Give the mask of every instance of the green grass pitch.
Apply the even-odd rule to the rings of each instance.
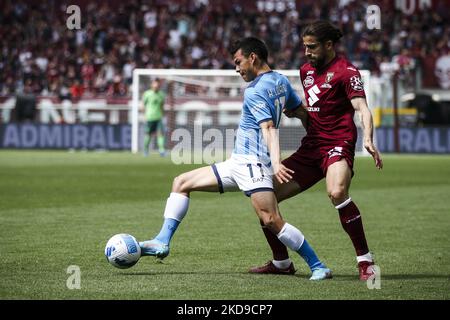
[[[266,262],[271,256],[248,198],[241,193],[214,194],[206,193],[193,193],[189,212],[172,240],[171,253],[162,263],[151,257],[143,257],[134,267],[124,270],[117,269],[108,264],[104,256],[104,247],[109,237],[117,233],[130,233],[140,240],[151,238],[159,231],[165,204],[174,176],[196,166],[173,165],[170,160],[118,152],[0,151],[0,299],[7,299],[228,299],[294,300],[309,299],[450,299],[450,156],[384,156],[385,168],[381,171],[376,170],[371,158],[357,157],[351,195],[361,210],[369,245],[381,270],[380,289],[368,289],[366,283],[358,280],[354,251],[326,194],[323,181],[304,193],[281,204],[281,212],[286,220],[301,229],[321,258],[333,270],[334,278],[323,282],[310,282],[307,266],[296,253],[290,253],[298,270],[296,276],[253,275],[246,273],[249,267]],[[80,267],[80,289],[68,289],[67,282],[71,274],[66,271],[71,264]]]

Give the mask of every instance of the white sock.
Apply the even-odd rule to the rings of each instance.
[[[289,248],[295,251],[298,251],[303,243],[305,238],[304,237],[300,230],[299,230],[293,226],[287,223],[286,222],[282,229],[277,235],[278,239],[285,245]]]
[[[290,266],[292,262],[290,258],[288,258],[284,260],[272,260],[272,263],[279,269],[286,269]]]
[[[359,256],[356,257],[358,263],[363,261],[372,262],[373,262],[373,258],[370,252],[367,253],[367,254]]]
[[[181,194],[172,192],[167,200],[165,209],[164,214],[164,218],[169,218],[174,219],[180,222],[182,221],[188,210],[189,204],[189,197],[187,197]]]

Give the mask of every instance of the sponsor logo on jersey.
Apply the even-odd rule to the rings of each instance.
[[[363,91],[363,83],[360,77],[355,75],[350,78],[350,83],[353,90],[358,91]]]
[[[320,112],[320,107],[307,107],[307,111],[310,112]]]
[[[303,82],[304,86],[304,87],[308,87],[314,84],[314,78],[311,76],[307,76],[304,80]]]
[[[311,71],[307,71],[307,75],[310,75],[314,73],[314,70],[309,70]]]
[[[325,83],[321,85],[320,88],[323,88],[328,89],[333,87],[328,83]]]
[[[357,69],[352,67],[351,67],[347,67],[348,70],[355,71],[356,73]]]

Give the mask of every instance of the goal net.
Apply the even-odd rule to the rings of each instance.
[[[142,105],[142,94],[150,88],[152,80],[159,79],[161,84],[161,89],[166,95],[165,106],[164,126],[165,146],[175,163],[212,163],[222,161],[230,156],[234,145],[234,140],[241,113],[244,89],[249,85],[233,70],[163,69],[135,69],[133,74],[132,95],[132,153],[143,151],[146,121]],[[296,150],[302,138],[306,133],[299,120],[282,117],[280,128],[280,147],[283,154]],[[298,70],[275,70],[287,77],[298,94],[303,98],[303,89],[300,82]],[[366,71],[361,71],[370,106],[370,73]],[[357,154],[364,154],[361,139],[357,141]],[[363,137],[359,122],[359,116],[354,118],[357,124],[359,137]]]

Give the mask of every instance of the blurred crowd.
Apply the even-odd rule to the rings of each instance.
[[[347,56],[358,68],[371,70],[375,74],[382,74],[394,61],[403,71],[426,65],[428,58],[448,55],[450,44],[449,10],[444,0],[442,6],[411,15],[407,15],[393,8],[394,1],[370,1],[379,4],[381,10],[381,30],[369,30],[366,25],[366,9],[369,1],[336,0],[332,1],[312,0],[258,1],[226,0],[190,0],[70,1],[1,0],[0,8],[0,95],[10,95],[24,91],[41,95],[68,96],[74,99],[97,96],[130,96],[133,68],[233,68],[227,50],[230,41],[243,36],[257,36],[265,40],[271,50],[271,66],[278,69],[298,69],[305,60],[300,34],[305,24],[317,19],[329,19],[342,29],[345,35],[337,49]],[[81,29],[70,30],[66,25],[69,15],[66,11],[68,5],[78,3],[81,9]]]

